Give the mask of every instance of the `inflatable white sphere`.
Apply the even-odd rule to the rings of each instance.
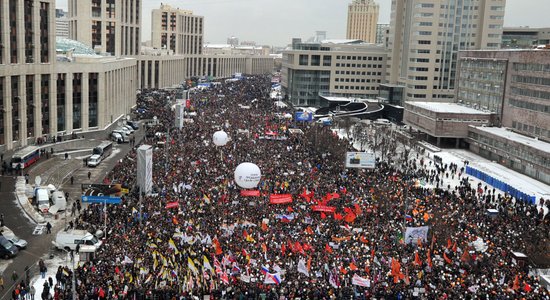
[[[218,131],[213,134],[213,143],[217,146],[223,146],[227,144],[228,140],[228,136],[226,132],[222,131]]]
[[[255,164],[247,162],[238,165],[234,173],[234,179],[237,185],[242,188],[246,188],[248,189],[257,187],[258,183],[260,182],[261,176],[261,171],[259,167]]]

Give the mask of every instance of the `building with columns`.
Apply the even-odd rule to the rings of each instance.
[[[99,53],[106,53],[116,56],[133,56],[140,54],[141,38],[141,12],[142,0],[68,0],[69,37],[90,46]]]
[[[135,92],[137,88],[137,60],[130,58],[119,59],[94,55],[93,50],[75,42],[56,41],[55,32],[55,0],[0,0],[0,149],[4,151],[32,144],[38,138],[56,136],[92,130],[102,130],[113,121],[126,114],[135,103]],[[66,55],[57,60],[56,49],[62,49]]]
[[[204,26],[204,17],[194,15],[192,11],[172,7],[166,4],[161,4],[160,9],[153,9],[151,13],[151,28],[152,26],[151,39],[152,47],[159,49],[167,49],[172,50],[175,55],[194,55],[202,53],[203,36]]]

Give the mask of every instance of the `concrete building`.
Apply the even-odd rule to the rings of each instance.
[[[348,13],[347,24],[346,39],[357,39],[362,40],[368,43],[375,43],[377,34],[377,25],[379,14],[379,5],[373,0],[353,0],[353,2],[348,5]]]
[[[192,11],[172,7],[163,3],[159,9],[153,9],[151,13],[151,24],[152,29],[151,36],[152,47],[159,49],[167,49],[172,50],[175,55],[194,55],[201,54],[202,50],[204,26],[204,18],[201,16],[194,15]]]
[[[478,110],[454,103],[442,103],[422,102],[416,101],[414,102],[406,102],[403,119],[405,124],[409,125],[425,134],[426,140],[434,143],[438,146],[442,146],[467,147],[462,141],[468,137],[468,128],[470,125],[479,126],[487,126],[492,124],[493,114]]]
[[[206,55],[261,55],[266,56],[271,53],[271,49],[267,46],[247,46],[243,45],[237,46],[233,46],[229,44],[205,44],[203,47],[203,53]]]
[[[322,43],[302,43],[300,39],[294,39],[292,49],[283,51],[282,76],[282,88],[284,93],[294,105],[319,106],[320,102],[319,94],[328,94],[336,96],[376,99],[378,93],[378,87],[381,81],[385,78],[387,53],[384,47],[378,45],[364,43],[360,40],[327,40]]]
[[[512,27],[506,28],[506,26],[503,30],[501,47],[504,49],[530,49],[540,45],[550,45],[550,27],[542,28],[518,27]]]
[[[388,45],[389,37],[389,31],[390,25],[388,24],[377,24],[376,29],[376,39],[375,43],[378,44],[382,44],[386,46]]]
[[[132,56],[139,55],[141,43],[141,25],[142,0],[129,0],[125,1],[111,0],[68,0],[69,14],[68,12],[70,38],[91,46],[98,53],[106,53],[116,56]]]
[[[457,99],[467,105],[495,112],[500,121],[496,125],[512,128],[519,133],[550,142],[550,50],[504,50],[502,51],[466,51],[460,53],[459,66],[459,74],[460,82],[457,91]]]
[[[454,98],[455,77],[458,54],[459,50],[494,49],[500,48],[505,5],[505,0],[454,1],[456,0],[397,0],[392,2],[392,7],[389,38],[389,48],[392,52],[389,60],[387,83],[404,87],[404,101],[440,101],[444,102]]]
[[[101,130],[115,119],[126,114],[135,103],[136,77],[137,72],[135,59],[118,59],[94,55],[92,50],[79,43],[66,43],[55,39],[55,0],[34,0],[16,1],[0,0],[0,44],[5,46],[0,48],[0,99],[2,99],[0,113],[0,148],[4,151],[27,145],[39,138],[55,136],[98,129]],[[62,50],[58,57],[61,61],[56,60],[56,49]],[[87,49],[84,55],[80,49]]]
[[[205,77],[214,79],[231,77],[236,73],[250,74],[251,75],[269,74],[273,73],[275,60],[272,56],[250,55],[204,55],[185,56],[167,55],[154,55],[140,56],[138,64],[139,79],[139,88],[159,88],[170,87],[181,84],[184,80],[193,77]]]
[[[60,17],[56,17],[55,23],[56,33],[56,37],[60,37],[67,38],[69,37],[69,20],[64,16]]]

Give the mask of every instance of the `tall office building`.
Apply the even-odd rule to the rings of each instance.
[[[448,101],[454,97],[455,80],[458,51],[463,50],[496,49],[500,48],[505,5],[505,0],[393,0],[392,5],[389,39],[389,47],[392,51],[389,61],[388,87],[401,86],[404,90],[404,101]]]
[[[204,27],[203,17],[194,15],[192,11],[172,7],[163,3],[160,8],[152,10],[152,28],[151,39],[153,47],[159,49],[167,49],[172,50],[174,54],[180,55],[187,54],[202,54],[203,35]]]
[[[379,13],[379,5],[372,0],[353,0],[353,2],[349,4],[348,9],[347,30],[346,39],[357,39],[362,40],[368,43],[376,43],[376,31]]]
[[[69,0],[69,26],[70,38],[78,41],[90,46],[100,53],[107,53],[117,56],[126,56],[139,55],[141,40],[141,34],[140,30],[141,18],[140,19],[142,0],[128,0],[124,1],[114,0]]]

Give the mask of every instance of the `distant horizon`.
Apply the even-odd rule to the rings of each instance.
[[[304,0],[280,0],[276,2],[265,0],[189,0],[184,3],[174,0],[149,0],[142,2],[142,15],[141,38],[143,43],[151,40],[151,10],[160,8],[161,3],[171,5],[172,7],[191,10],[194,14],[205,17],[204,30],[204,44],[226,44],[228,38],[234,36],[241,41],[252,41],[259,45],[285,47],[291,43],[292,38],[301,38],[305,40],[315,35],[315,31],[327,31],[327,39],[344,39],[346,34],[347,7],[351,0],[346,1],[330,0],[318,0],[314,6]],[[550,8],[550,0],[507,0],[504,27],[544,28],[550,27],[550,23],[546,15]],[[379,24],[390,24],[391,0],[376,0],[380,4]],[[68,11],[67,0],[58,0],[55,7]]]

